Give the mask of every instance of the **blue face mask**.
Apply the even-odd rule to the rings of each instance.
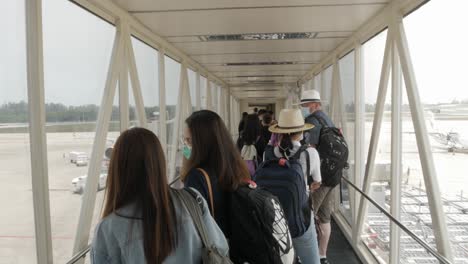
[[[188,146],[184,144],[182,152],[184,156],[187,160],[190,159],[191,155],[191,147]]]
[[[310,115],[310,112],[308,107],[302,107],[301,110],[303,117],[305,118]]]

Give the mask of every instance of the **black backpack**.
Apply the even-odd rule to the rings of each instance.
[[[230,194],[230,210],[229,214],[230,224],[229,236],[230,258],[234,263],[265,264],[269,263],[273,264],[292,263],[295,259],[294,251],[291,237],[285,215],[280,203],[276,197],[262,188],[257,188],[254,181],[247,186],[242,186]]]
[[[348,160],[348,155],[349,153],[348,146],[343,135],[339,129],[335,127],[329,127],[326,122],[322,117],[313,114],[312,117],[317,119],[322,127],[320,133],[319,144],[318,142],[317,150],[320,156],[321,164],[321,168],[322,184],[325,186],[334,187],[340,183],[343,173],[343,169],[349,169]]]
[[[284,158],[278,159],[274,159],[263,162],[255,174],[255,180],[259,186],[264,188],[276,196],[279,200],[284,210],[288,223],[291,234],[293,238],[298,237],[305,233],[310,224],[311,212],[308,200],[302,167],[299,162],[300,153],[308,147],[303,146],[295,155],[288,160]]]

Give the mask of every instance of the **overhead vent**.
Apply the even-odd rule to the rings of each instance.
[[[316,37],[318,33],[314,32],[293,32],[289,33],[263,33],[241,34],[215,35],[199,36],[201,41],[232,41],[253,40],[276,40],[299,39],[312,39]]]
[[[258,84],[260,83],[265,84],[274,83],[277,81],[273,80],[248,80],[249,83],[254,83]]]
[[[288,61],[285,61],[281,62],[247,62],[231,63],[227,63],[223,65],[225,66],[259,66],[278,65],[292,65],[297,63],[295,62]]]
[[[258,78],[263,78],[267,77],[271,78],[276,77],[286,77],[286,75],[239,75],[234,77],[241,78],[253,78],[251,77]]]
[[[258,90],[246,89],[248,90],[243,90],[239,92],[277,92],[280,90],[276,89],[272,89]]]

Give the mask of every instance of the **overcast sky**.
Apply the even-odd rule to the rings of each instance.
[[[44,56],[46,101],[71,105],[96,104],[100,103],[114,38],[114,27],[65,0],[43,0]],[[405,25],[422,100],[427,103],[449,102],[455,99],[468,99],[467,71],[468,53],[468,36],[465,32],[468,24],[468,0],[433,0],[405,19]],[[27,99],[26,84],[24,14],[24,1],[2,1],[2,13],[0,20],[2,31],[0,38],[0,103],[15,102]],[[139,41],[133,40],[145,105],[149,106],[158,105],[158,65],[156,52]],[[366,103],[375,103],[385,38],[384,33],[365,44],[365,71]],[[168,59],[166,73],[167,99],[169,104],[176,104],[180,70],[178,64]],[[352,73],[352,70],[341,69],[343,73]],[[190,78],[190,83],[194,83],[193,74]],[[353,65],[351,60],[343,65]]]

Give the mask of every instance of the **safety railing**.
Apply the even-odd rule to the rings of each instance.
[[[374,200],[355,185],[351,181],[344,177],[342,179],[350,186],[358,192],[377,208],[380,211],[385,215],[395,224],[402,230],[415,240],[441,263],[446,264],[453,264],[449,260],[442,255],[421,239],[414,233],[406,227],[398,220],[394,217],[381,206]]]
[[[453,264],[449,260],[435,250],[406,227],[399,221],[388,212],[374,200],[355,185],[350,181],[343,176],[343,180],[350,186],[358,192],[364,197],[386,216],[394,223],[411,237],[423,247],[441,263],[446,264]],[[81,259],[86,257],[90,250],[90,244],[87,247],[73,256],[71,260],[66,263],[69,264],[73,264],[77,263]],[[169,185],[171,186],[181,179],[178,177],[172,181]]]
[[[74,264],[81,260],[85,258],[88,253],[90,252],[91,246],[92,245],[88,245],[87,247],[73,256],[66,264]],[[169,183],[169,186],[173,186],[176,182],[180,180],[180,175],[173,180],[173,181]]]

